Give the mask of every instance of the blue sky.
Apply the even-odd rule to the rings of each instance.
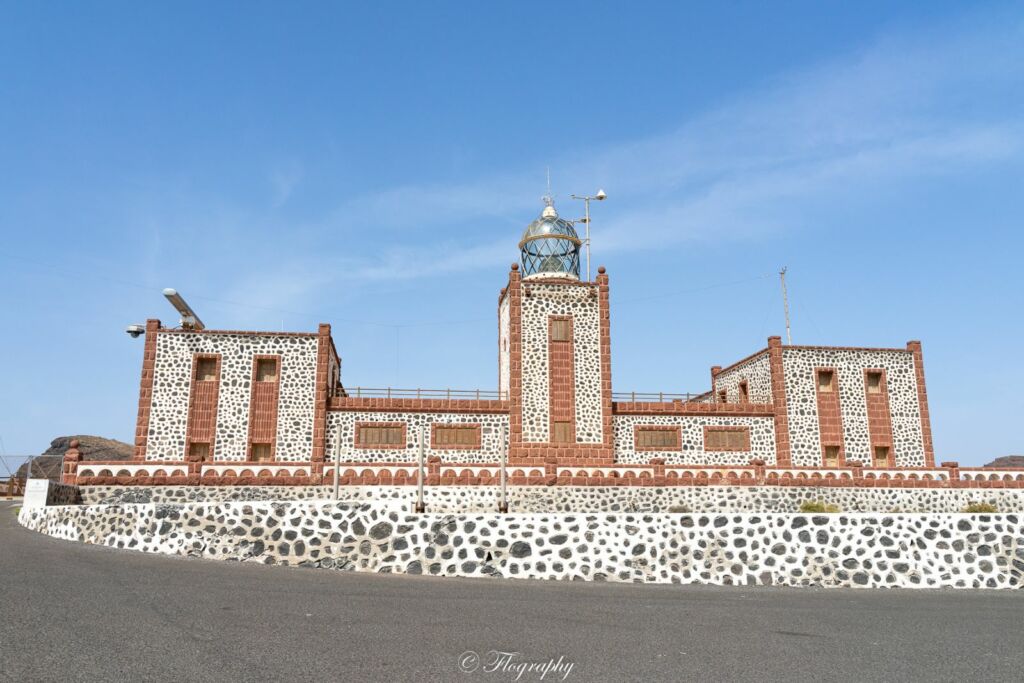
[[[1024,449],[1020,434],[1024,279],[1017,261],[1024,250],[1024,6],[1004,3],[607,3],[407,4],[109,3],[60,7],[29,2],[0,6],[0,282],[5,370],[0,388],[0,438],[6,453],[38,453],[58,434],[87,433],[132,440],[143,342],[123,334],[124,325],[154,317],[176,322],[158,290],[171,285],[185,294],[210,327],[307,330],[331,321],[347,385],[493,389],[497,382],[496,303],[523,228],[540,210],[547,166],[562,215],[579,213],[567,195],[606,189],[610,199],[594,208],[593,255],[612,277],[613,384],[619,391],[704,391],[712,364],[727,365],[784,331],[777,270],[788,265],[794,343],[900,347],[917,337],[923,341],[937,457],[975,464]]]

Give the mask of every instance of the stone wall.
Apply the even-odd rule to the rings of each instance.
[[[215,461],[241,461],[247,458],[251,393],[254,357],[263,353],[281,356],[275,458],[279,461],[308,461],[312,454],[317,350],[317,335],[297,334],[198,332],[160,330],[157,335],[152,394],[146,442],[146,460],[184,460],[193,360],[196,354],[218,355],[221,359],[216,415],[216,429],[213,447]]]
[[[700,584],[846,587],[1019,588],[1024,577],[1024,528],[1018,515],[803,514],[461,514],[408,514],[382,505],[351,505],[319,502],[249,503],[245,502],[175,505],[74,506],[22,509],[18,519],[28,528],[63,539],[141,551],[215,559],[374,572],[455,576]]]
[[[340,429],[341,462],[372,463],[407,462],[417,462],[420,430],[425,430],[425,456],[439,456],[447,463],[497,463],[508,446],[508,414],[457,412],[446,413],[385,411],[377,412],[353,411],[330,411],[327,418],[326,461],[335,462]],[[367,448],[357,447],[355,440],[356,425],[363,422],[374,423],[405,424],[406,444],[401,448]],[[444,425],[480,425],[480,448],[470,449],[433,448],[430,428],[435,424]]]
[[[926,464],[913,353],[902,350],[876,350],[806,347],[784,347],[783,360],[792,464],[796,466],[818,466],[822,464],[815,373],[816,368],[833,368],[836,372],[846,460],[861,460],[866,466],[872,462],[864,373],[866,369],[884,369],[891,420],[892,447],[896,467],[921,467]]]
[[[616,464],[648,464],[652,458],[663,458],[668,465],[747,465],[752,458],[763,459],[768,466],[776,465],[776,449],[773,417],[718,416],[708,415],[691,416],[671,415],[620,415],[613,416],[615,459]],[[706,451],[704,445],[704,426],[722,427],[726,426],[747,427],[750,434],[750,450],[736,451]],[[650,450],[638,451],[635,447],[634,431],[637,426],[653,426],[680,426],[680,448],[673,450]]]
[[[589,286],[529,282],[530,295],[522,297],[522,382],[523,442],[550,442],[549,387],[549,316],[567,316],[572,318],[573,364],[573,390],[575,410],[575,442],[581,444],[601,444],[603,439],[601,347],[600,342],[600,307],[595,288]]]
[[[632,487],[508,486],[509,511],[538,513],[557,512],[595,513],[600,512],[666,512],[676,507],[695,512],[755,512],[789,513],[798,511],[801,503],[808,500],[838,505],[843,512],[957,513],[972,501],[994,504],[1000,513],[1024,512],[1024,489],[913,489],[891,488],[711,486],[689,487]],[[207,487],[173,486],[127,487],[85,486],[80,489],[84,504],[221,502],[226,501],[245,501],[328,500],[334,495],[332,487],[292,486],[241,486]],[[496,511],[499,489],[491,486],[429,486],[423,491],[428,512]],[[392,503],[402,509],[411,509],[417,494],[416,486],[375,486],[343,486],[339,488],[340,501],[352,503]]]
[[[726,391],[726,401],[732,403],[740,403],[739,388],[740,382],[747,381],[749,396],[749,402],[767,404],[773,401],[769,352],[765,350],[722,371],[714,377],[712,389],[712,402],[716,401],[720,391]]]

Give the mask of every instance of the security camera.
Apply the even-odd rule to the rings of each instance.
[[[135,324],[127,326],[125,332],[133,338],[137,338],[140,336],[145,334],[145,327],[141,325]]]
[[[603,190],[599,190],[596,195],[595,198],[600,201],[606,199],[607,195],[606,194]]]

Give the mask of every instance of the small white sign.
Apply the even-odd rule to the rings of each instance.
[[[29,479],[27,482],[23,502],[23,507],[27,508],[46,507],[49,488],[50,483],[48,479]]]

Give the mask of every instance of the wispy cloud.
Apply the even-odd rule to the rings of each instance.
[[[739,239],[802,227],[801,202],[847,195],[874,184],[1019,158],[1024,137],[1017,115],[1023,111],[1021,96],[1006,96],[1024,88],[1024,35],[1019,24],[937,28],[912,35],[884,36],[861,51],[811,69],[785,75],[664,135],[566,156],[554,165],[559,187],[595,189],[600,184],[612,194],[594,228],[603,252],[644,248],[655,241],[632,238],[640,230],[663,246],[667,241]],[[345,278],[406,278],[499,265],[508,260],[510,236],[539,208],[536,171],[505,173],[463,184],[400,186],[344,202],[328,222],[368,224],[388,233],[405,233],[416,246],[389,250],[379,256],[352,254]],[[493,226],[465,251],[450,257],[443,240],[464,226]],[[994,100],[1004,103],[999,116],[984,115],[972,104]],[[564,215],[577,210],[563,199],[559,205]],[[441,240],[430,240],[431,228],[440,228]]]

